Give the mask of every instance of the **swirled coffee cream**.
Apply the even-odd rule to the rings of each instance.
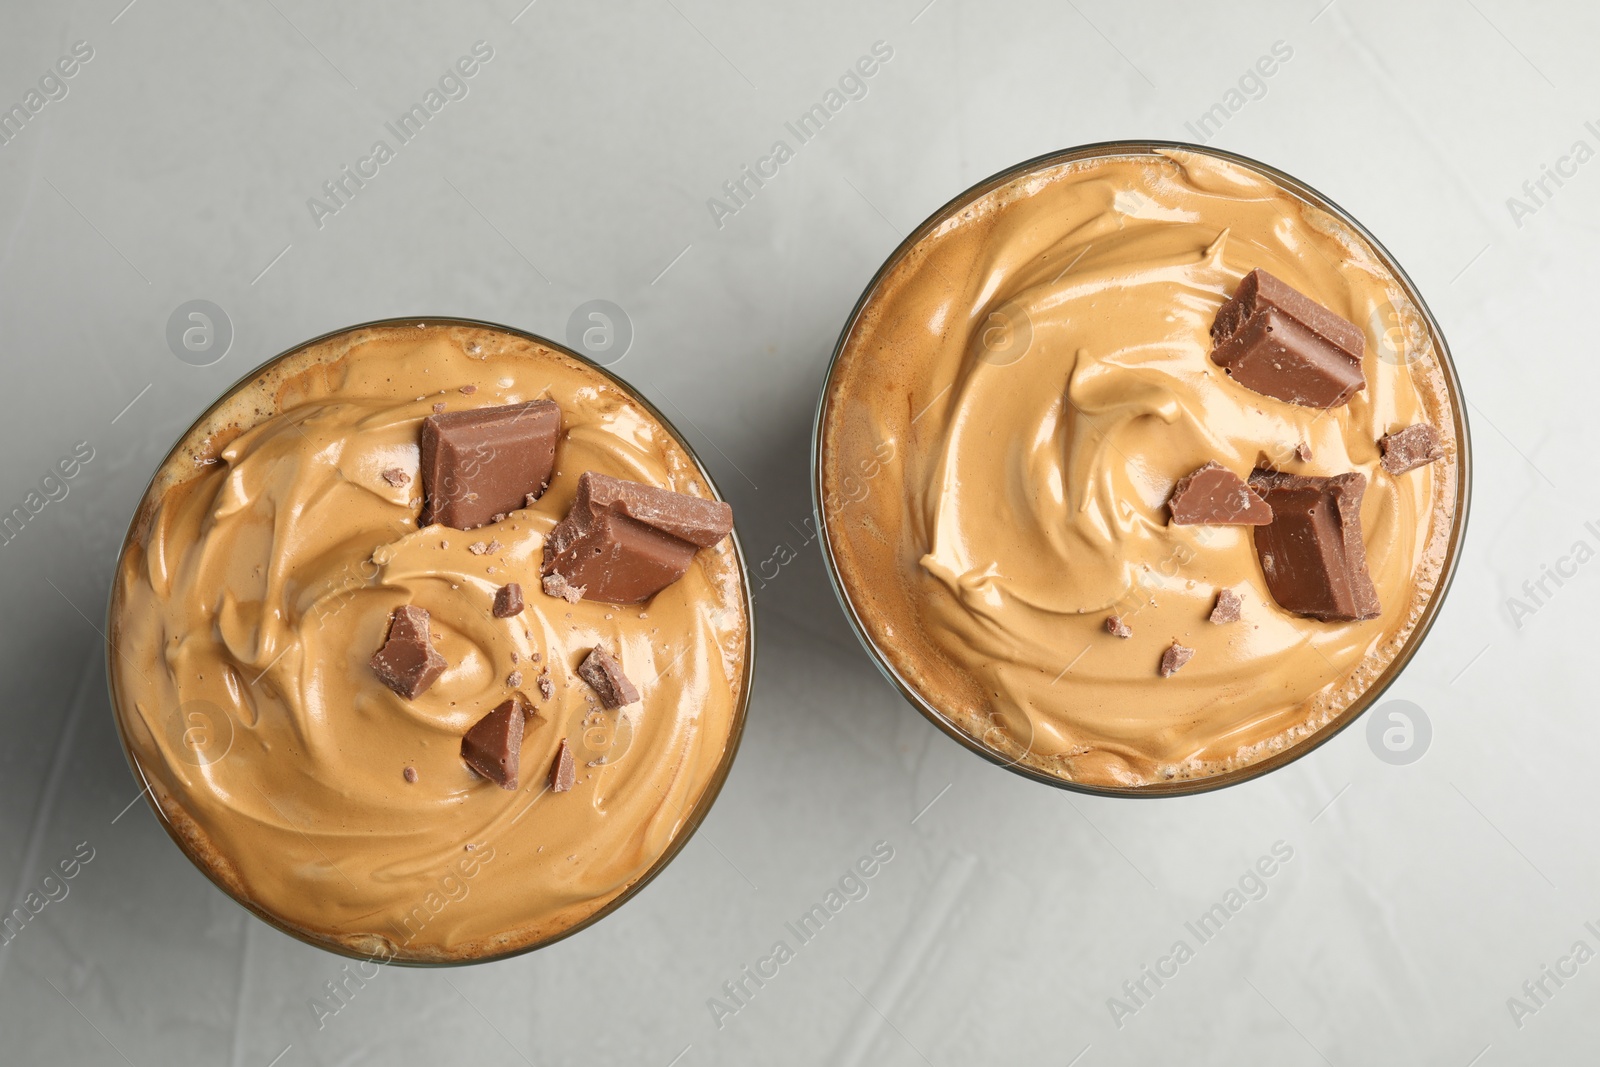
[[[138,511],[115,576],[110,643],[115,704],[126,746],[160,813],[189,856],[244,904],[293,933],[341,951],[408,961],[483,959],[544,942],[596,914],[657,868],[720,786],[744,710],[749,619],[726,507],[676,437],[619,383],[572,357],[508,332],[454,325],[387,325],[344,333],[276,361],[210,411],[163,464]],[[581,573],[551,556],[550,539],[572,522],[588,530]]]
[[[839,347],[819,430],[819,494],[830,557],[853,615],[891,672],[930,707],[1003,760],[1086,786],[1132,788],[1234,772],[1310,738],[1358,700],[1406,646],[1442,576],[1457,494],[1457,440],[1446,373],[1406,289],[1361,235],[1259,172],[1209,154],[1168,149],[1045,163],[951,207],[883,270]]]

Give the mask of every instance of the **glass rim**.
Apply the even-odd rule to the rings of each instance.
[[[1334,738],[1377,702],[1405,669],[1427,637],[1452,586],[1468,523],[1472,480],[1471,440],[1462,387],[1443,331],[1411,278],[1388,249],[1359,221],[1324,194],[1303,181],[1248,156],[1187,142],[1156,139],[1132,139],[1094,142],[1048,152],[1007,167],[975,183],[939,207],[898,244],[870,279],[843,325],[829,361],[813,421],[811,471],[812,506],[819,533],[820,549],[829,583],[857,639],[879,671],[904,698],[945,735],[994,764],[1031,780],[1084,795],[1150,799],[1207,793],[1256,779],[1302,758]],[[836,565],[832,533],[822,501],[823,436],[840,359],[863,313],[888,273],[937,227],[981,197],[1021,177],[1055,166],[1092,159],[1156,154],[1172,150],[1213,157],[1257,173],[1302,202],[1336,218],[1364,240],[1416,308],[1432,342],[1450,404],[1457,444],[1455,501],[1439,579],[1399,652],[1362,694],[1306,738],[1241,767],[1197,778],[1171,779],[1140,786],[1101,785],[1067,780],[1006,756],[968,732],[925,697],[888,660],[854,606]]]
[[[735,699],[732,726],[720,761],[678,833],[645,872],[604,905],[581,920],[550,935],[506,951],[467,959],[435,960],[377,956],[300,930],[262,907],[240,898],[205,862],[197,858],[156,801],[150,783],[130,747],[113,679],[113,613],[122,561],[153,486],[192,431],[268,368],[326,341],[363,330],[400,327],[457,326],[496,331],[541,345],[580,363],[610,381],[655,418],[689,458],[716,500],[726,499],[701,458],[674,423],[631,384],[591,358],[536,333],[481,319],[456,316],[412,316],[377,319],[333,330],[296,344],[255,366],[227,386],[179,435],[158,463],[141,493],[119,548],[105,612],[106,682],[112,716],[126,761],[143,788],[141,795],[181,853],[233,902],[267,924],[301,942],[346,958],[410,967],[460,967],[509,959],[547,947],[597,924],[634,898],[685,849],[718,799],[740,747],[752,696],[756,647],[754,602],[745,554],[736,528],[729,533],[740,582],[741,602],[746,622],[740,687]]]

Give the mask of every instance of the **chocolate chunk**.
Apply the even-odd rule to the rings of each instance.
[[[1226,624],[1238,621],[1241,615],[1242,598],[1230,588],[1224,588],[1219,591],[1212,611],[1209,616],[1209,621],[1214,624]]]
[[[620,666],[603,646],[595,646],[577,669],[580,677],[591,686],[598,695],[603,706],[611,710],[640,700],[638,692],[623,672]]]
[[[564,577],[559,573],[551,573],[542,578],[542,591],[547,595],[564,599],[569,603],[576,603],[583,598],[586,589],[569,585]]]
[[[1110,615],[1105,621],[1105,628],[1110,634],[1123,639],[1131,638],[1133,632],[1126,622],[1116,615]]]
[[[408,484],[411,479],[409,474],[399,467],[393,467],[382,471],[381,475],[388,484],[395,487],[402,487]]]
[[[541,495],[551,475],[561,420],[560,408],[553,401],[541,400],[521,404],[437,414],[423,420],[420,449],[424,496],[421,524],[437,523],[459,529],[472,529],[486,524],[496,515],[522,507],[525,500]]]
[[[575,762],[568,741],[563,738],[550,771],[550,787],[553,792],[571,791],[575,782]]]
[[[408,783],[415,783],[418,779],[418,774],[414,767],[410,766],[406,766],[403,770],[403,778]]]
[[[500,587],[496,593],[492,609],[493,616],[497,618],[507,618],[516,616],[524,610],[524,603],[520,583],[512,582]]]
[[[498,705],[467,732],[462,741],[461,755],[467,764],[479,774],[508,790],[516,790],[520,748],[524,731],[525,717],[519,698],[513,697]]]
[[[1381,455],[1381,464],[1389,473],[1398,475],[1444,458],[1444,450],[1437,431],[1427,423],[1419,423],[1386,435],[1379,440]]]
[[[570,586],[582,588],[584,598],[615,603],[643,602],[684,575],[698,550],[718,544],[732,529],[732,509],[725,503],[686,495],[589,471],[580,477],[576,498],[567,516],[551,532],[544,545],[543,575],[560,574]]]
[[[1298,405],[1328,408],[1344,405],[1365,383],[1361,365],[1365,340],[1361,329],[1266,272],[1257,268],[1244,277],[1232,298],[1221,306],[1210,331],[1213,342],[1212,360],[1238,382],[1256,392]]]
[[[1159,668],[1160,676],[1169,677],[1176,673],[1191,660],[1195,653],[1194,649],[1184,646],[1175,641],[1163,652]]]
[[[1176,484],[1169,502],[1172,524],[1188,525],[1197,524],[1264,525],[1272,521],[1271,509],[1242,479],[1215,462],[1209,462],[1180,479]]]
[[[1273,512],[1273,523],[1255,529],[1255,548],[1272,597],[1285,611],[1326,621],[1352,621],[1376,618],[1381,610],[1368,570],[1361,532],[1361,506],[1367,482],[1363,473],[1351,472],[1329,477],[1303,476],[1260,470],[1251,475],[1251,485],[1266,499]]]
[[[411,604],[394,609],[384,645],[370,658],[370,665],[381,681],[398,695],[407,699],[414,699],[428,688],[448,666],[448,662],[431,644],[429,629],[429,612]]]
[[[1296,444],[1294,451],[1295,458],[1302,462],[1310,462],[1314,457],[1313,451],[1309,443],[1301,442]]]
[[[553,684],[550,678],[547,670],[543,670],[537,680],[537,686],[542,699],[548,700],[553,696],[554,690]]]

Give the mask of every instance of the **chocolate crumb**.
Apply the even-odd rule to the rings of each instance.
[[[531,508],[537,503],[538,498],[537,494],[530,493],[525,496],[524,503],[524,507]]]
[[[1182,645],[1174,641],[1163,653],[1159,669],[1162,677],[1170,677],[1179,671],[1193,657],[1195,650]]]
[[[474,384],[469,384],[460,387],[459,392],[465,395],[470,395],[476,392],[478,387]]]
[[[586,591],[586,587],[575,587],[569,584],[563,575],[558,572],[553,572],[542,579],[542,588],[546,595],[563,599],[572,604],[579,603]]]
[[[411,479],[409,474],[399,467],[393,467],[383,471],[381,475],[391,486],[400,487],[407,485]]]
[[[418,774],[414,767],[406,766],[403,770],[403,776],[405,781],[409,783],[415,783],[418,779]]]
[[[1214,624],[1225,624],[1239,621],[1242,598],[1229,587],[1219,590],[1214,607],[1209,616],[1209,621]]]
[[[1126,622],[1116,615],[1110,615],[1105,621],[1105,629],[1112,635],[1124,639],[1131,638],[1133,632]]]
[[[502,521],[508,516],[503,512],[491,516],[490,523],[498,523]]]
[[[434,413],[441,413],[445,411],[446,407],[445,403],[441,402],[437,402],[432,405],[432,409]]]
[[[506,683],[508,687],[514,688],[518,687],[522,684],[523,678],[522,673],[518,670],[514,670],[507,675]]]
[[[562,739],[557,755],[550,772],[550,787],[553,792],[571,791],[575,782],[575,763],[567,739]]]
[[[503,550],[503,545],[496,539],[489,541],[485,551],[490,554],[496,554]]]
[[[519,663],[519,656],[516,650],[512,649],[510,652],[510,659],[513,664]]]
[[[548,674],[548,670],[543,670],[537,680],[537,686],[542,699],[547,700],[552,698],[554,690],[553,684]]]
[[[488,545],[483,542],[475,542],[469,545],[469,550],[472,554],[481,556],[488,552]]]
[[[509,618],[520,614],[525,607],[520,583],[512,582],[498,588],[496,593],[492,609],[493,616],[497,618]],[[513,661],[515,661],[515,652],[513,651]]]

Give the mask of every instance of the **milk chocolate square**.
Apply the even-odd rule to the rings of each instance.
[[[413,700],[428,688],[448,666],[447,660],[431,645],[429,615],[425,609],[412,605],[405,605],[393,610],[385,642],[370,658],[370,665],[381,681],[399,696]]]
[[[465,530],[480,527],[542,495],[550,479],[561,422],[560,407],[551,400],[537,400],[526,403],[435,414],[423,420],[420,443],[421,472],[424,500],[419,525],[434,523]]]
[[[1256,268],[1242,280],[1233,297],[1220,308],[1211,329],[1213,343],[1212,360],[1240,384],[1255,391],[1297,405],[1329,408],[1344,405],[1365,384],[1362,367],[1365,337],[1355,325],[1266,272]]]
[[[682,494],[590,471],[580,477],[576,498],[566,518],[556,525],[545,542],[542,575],[559,574],[568,587],[583,590],[583,599],[616,603],[643,602],[684,575],[699,548],[714,546],[732,530],[732,511],[726,503]]]
[[[1251,475],[1250,483],[1267,501],[1273,512],[1273,522],[1255,529],[1255,546],[1271,596],[1286,611],[1325,621],[1352,621],[1376,618],[1381,612],[1376,590],[1368,571],[1361,527],[1361,506],[1367,482],[1363,473],[1352,472],[1329,477],[1301,476],[1259,469]]]
[[[477,773],[508,790],[516,790],[522,739],[526,717],[519,698],[513,697],[503,702],[482,718],[463,737],[461,750],[462,758]]]

